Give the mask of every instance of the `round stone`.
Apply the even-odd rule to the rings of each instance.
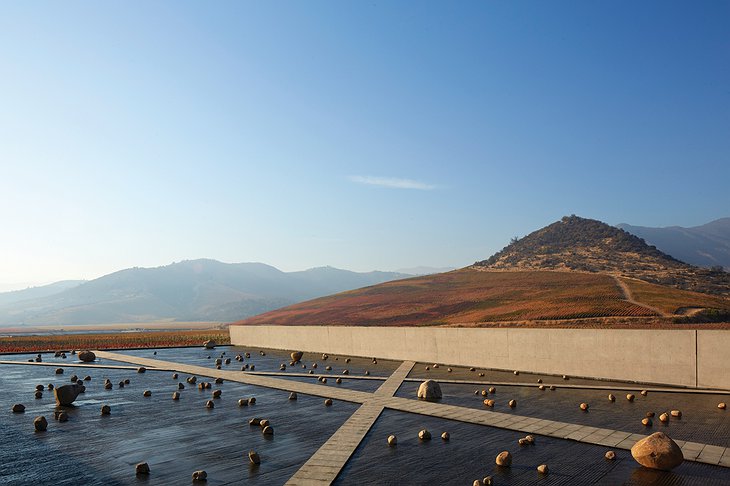
[[[611,450],[610,450],[606,452],[604,456],[606,460],[614,460],[616,456],[615,452]]]
[[[397,438],[396,436],[391,434],[391,435],[388,436],[387,441],[388,445],[392,447],[397,445]]]
[[[34,427],[37,432],[42,432],[47,430],[47,427],[48,423],[45,417],[43,416],[39,416],[34,419],[33,425],[34,423]]]
[[[497,455],[495,460],[496,464],[496,465],[504,467],[510,467],[512,463],[512,457],[509,451],[502,451]]]
[[[580,404],[580,409],[584,411],[588,411],[589,407],[590,406],[586,403],[584,402]]]
[[[423,429],[419,431],[418,435],[419,439],[423,441],[432,439],[431,438],[431,434],[427,429]]]

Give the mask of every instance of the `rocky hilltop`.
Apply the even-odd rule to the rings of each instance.
[[[680,261],[647,244],[644,240],[625,231],[602,222],[571,215],[519,239],[513,240],[509,245],[486,260],[476,262],[472,267],[476,269],[507,270],[568,270],[601,273],[634,278],[657,284],[670,286],[685,290],[724,295],[730,294],[730,273],[701,268]]]

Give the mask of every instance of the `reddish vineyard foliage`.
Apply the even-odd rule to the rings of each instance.
[[[230,338],[227,331],[217,330],[195,330],[193,331],[165,331],[143,332],[79,334],[47,335],[27,335],[4,337],[0,338],[0,352],[32,352],[62,350],[142,348],[188,346],[200,345],[207,340],[213,340],[220,344],[230,344]]]
[[[627,301],[613,277],[605,274],[556,271],[482,271],[471,269],[462,270],[390,282],[297,304],[244,320],[238,324],[396,326],[470,325],[482,323],[616,317],[649,317],[659,315],[654,311]]]

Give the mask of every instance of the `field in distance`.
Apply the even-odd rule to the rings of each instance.
[[[541,322],[606,318],[620,318],[627,322],[672,323],[688,309],[715,309],[722,313],[730,313],[730,298],[686,291],[606,274],[569,271],[545,271],[541,270],[503,271],[470,267],[450,272],[395,281],[333,295],[290,306],[241,321],[235,324],[397,326],[496,325],[500,323],[532,323],[539,326]]]
[[[230,338],[227,329],[198,329],[192,330],[99,333],[78,333],[0,336],[0,353],[19,353],[64,350],[64,351],[90,349],[117,349],[192,346],[202,345],[204,341],[212,340],[219,344],[230,344]]]

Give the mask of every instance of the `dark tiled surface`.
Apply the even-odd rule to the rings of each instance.
[[[62,375],[55,375],[53,367],[3,365],[0,384],[5,391],[0,400],[0,426],[8,444],[0,449],[0,483],[12,485],[41,484],[87,484],[96,485],[135,484],[134,464],[141,461],[149,462],[152,473],[144,483],[164,485],[189,483],[192,471],[205,468],[209,475],[208,484],[283,484],[339,427],[358,407],[338,400],[333,407],[324,407],[322,398],[300,395],[298,401],[289,401],[287,392],[229,382],[213,386],[212,390],[201,391],[188,383],[179,402],[170,397],[186,374],[173,381],[169,372],[148,371],[142,374],[124,370],[69,369]],[[42,400],[34,400],[35,384],[66,384],[74,372],[79,376],[92,375],[92,381],[87,383],[87,392],[78,398],[66,424],[53,420],[55,404],[52,392],[45,391]],[[269,418],[276,430],[273,439],[264,439],[258,427],[249,427],[248,420],[254,416]],[[36,415],[44,415],[49,421],[48,432],[35,434],[32,422]],[[250,469],[246,455],[249,449],[255,449],[262,457],[261,467]],[[203,405],[216,387],[222,389],[222,398],[215,401],[216,407],[209,411]],[[252,396],[257,398],[256,406],[238,407],[237,399]],[[14,414],[9,411],[14,403],[23,403],[27,406],[25,414]],[[112,416],[102,418],[98,412],[104,402],[112,407]],[[114,384],[114,390],[103,390],[103,380],[108,377]],[[132,382],[120,390],[116,384],[127,377]],[[141,395],[146,388],[153,392],[148,399]]]
[[[730,411],[716,409],[720,401],[730,402],[730,395],[716,395],[652,392],[645,397],[636,392],[634,403],[626,400],[626,393],[613,392],[617,399],[613,404],[607,398],[609,392],[602,390],[558,388],[554,391],[547,390],[541,391],[535,387],[509,386],[497,386],[495,394],[488,396],[496,401],[493,411],[619,430],[639,434],[649,434],[661,430],[675,439],[704,443],[725,447],[730,447]],[[487,409],[483,404],[484,396],[473,392],[483,390],[489,386],[463,385],[441,383],[443,395],[442,403],[481,409]],[[397,397],[415,398],[419,383],[405,382],[398,391]],[[680,420],[672,418],[667,426],[658,420],[660,413],[678,408],[684,414]],[[655,411],[654,426],[646,428],[641,423],[641,419],[650,411]],[[581,401],[589,404],[589,412],[583,412],[579,407]],[[517,400],[517,407],[510,409],[507,404],[510,399]]]
[[[570,485],[593,484],[603,485],[632,484],[646,486],[658,484],[677,485],[730,485],[730,469],[696,463],[686,462],[670,473],[650,471],[638,466],[627,451],[614,449],[618,457],[614,462],[604,460],[604,454],[609,448],[539,436],[534,446],[520,447],[516,441],[525,435],[505,430],[401,412],[385,410],[336,480],[338,485],[363,484],[457,484],[470,485],[476,479],[491,475],[497,485]],[[495,465],[495,456],[505,449],[513,454],[512,468],[501,468]],[[432,432],[433,440],[426,442],[418,441],[417,433],[423,427]],[[388,447],[386,440],[389,434],[394,434],[399,438],[397,447]],[[541,476],[535,468],[544,462],[550,469],[549,475]],[[440,433],[447,430],[452,438],[447,442],[440,440]]]

